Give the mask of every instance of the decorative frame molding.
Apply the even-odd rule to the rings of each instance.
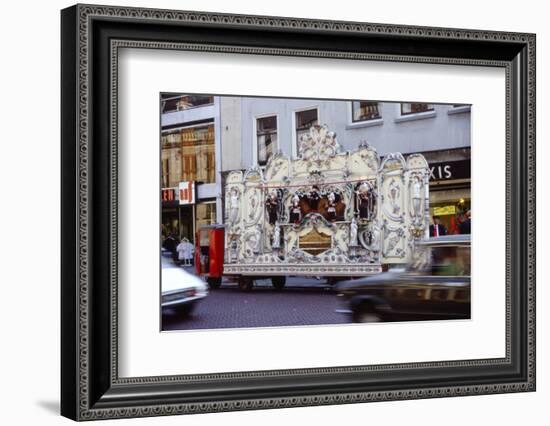
[[[62,414],[76,420],[133,417],[391,400],[527,391],[535,391],[535,35],[519,33],[255,16],[87,5],[77,5],[62,11],[62,301]],[[117,84],[118,49],[123,47],[186,50],[245,54],[282,55],[343,59],[485,66],[506,68],[506,242],[506,358],[440,362],[336,367],[177,376],[118,378],[117,277]],[[315,34],[329,42],[328,48],[299,38],[307,34]],[[217,42],[203,30],[214,27],[231,37]],[[421,373],[426,385],[410,387],[411,377]],[[223,387],[238,378],[243,386],[231,392]],[[415,56],[404,54],[404,45],[415,45]],[[255,45],[250,39],[250,33],[264,38]],[[365,46],[363,51],[357,50],[359,41]],[[143,34],[152,34],[151,39],[145,40]]]

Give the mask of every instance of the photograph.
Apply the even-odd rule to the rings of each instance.
[[[471,316],[471,226],[473,202],[471,192],[471,104],[464,104],[371,100],[294,98],[163,92],[159,94],[160,228],[160,330],[171,331],[329,325],[378,322],[470,320]]]
[[[331,13],[294,2],[290,9],[271,2],[268,9],[188,5],[181,11],[168,4],[126,6],[83,4],[63,5],[60,27],[53,25],[59,61],[51,80],[60,85],[60,119],[51,120],[62,139],[53,161],[38,155],[39,164],[60,165],[60,262],[47,262],[59,269],[61,290],[59,304],[57,361],[60,414],[75,421],[230,412],[281,423],[276,409],[323,406],[336,414],[327,424],[361,417],[362,403],[369,403],[368,418],[383,422],[402,409],[405,422],[431,424],[425,407],[436,420],[455,410],[469,415],[456,418],[462,425],[490,406],[506,422],[521,423],[539,402],[536,335],[538,329],[536,283],[536,216],[536,75],[544,73],[535,48],[545,41],[542,20],[527,19],[532,7],[495,15],[489,6],[472,15],[470,7],[458,8],[451,14],[411,6],[336,7]],[[21,175],[20,150],[9,157],[17,177]],[[11,110],[28,119],[24,105]],[[36,205],[55,205],[49,195]],[[503,401],[525,401],[519,409]],[[42,92],[56,85],[43,83]]]

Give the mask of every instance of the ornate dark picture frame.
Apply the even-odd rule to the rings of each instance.
[[[82,5],[76,5],[61,12],[62,40],[62,147],[62,281],[61,414],[72,419],[82,420],[362,402],[527,391],[535,391],[535,35],[528,34],[284,18]],[[506,354],[505,358],[387,365],[336,367],[180,376],[118,378],[117,349],[117,52],[120,47],[171,49],[296,56],[500,67],[506,70],[506,237]]]

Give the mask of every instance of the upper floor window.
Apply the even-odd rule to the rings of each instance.
[[[447,114],[451,115],[456,114],[462,113],[466,113],[471,111],[471,105],[469,104],[452,104],[451,108],[447,109]]]
[[[196,95],[183,95],[181,96],[175,96],[171,97],[169,96],[163,97],[162,102],[162,112],[164,113],[177,111],[181,111],[192,108],[203,106],[210,105],[214,103],[214,96]]]
[[[352,123],[354,123],[376,119],[380,119],[381,117],[379,109],[378,102],[358,101],[352,101]]]
[[[434,105],[433,104],[423,103],[401,103],[401,115],[415,114],[420,113],[426,112],[435,110],[434,109]]]
[[[162,171],[163,179],[168,181],[166,186],[173,186],[182,181],[196,181],[204,183],[216,183],[215,136],[214,123],[206,125],[196,126],[168,132],[162,134],[161,139],[165,158],[168,158],[168,163],[163,161],[162,165],[163,169]]]
[[[174,131],[170,132],[166,132],[161,135],[161,140],[162,148],[176,147],[177,146],[181,145],[182,138],[181,137],[181,132],[179,131]]]
[[[162,187],[164,188],[168,187],[170,183],[169,179],[170,173],[170,159],[168,158],[163,158],[162,161]]]
[[[270,116],[268,117],[258,118],[256,122],[257,144],[257,163],[261,166],[265,166],[270,158],[276,150],[277,144],[277,116]]]
[[[313,108],[308,110],[298,111],[295,113],[296,123],[296,141],[299,142],[301,136],[308,133],[310,128],[315,125],[319,125],[318,116],[318,108]]]

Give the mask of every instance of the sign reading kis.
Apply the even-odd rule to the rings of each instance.
[[[184,181],[179,183],[179,204],[184,205],[195,204],[195,181]]]
[[[430,163],[430,180],[433,181],[445,180],[458,179],[465,179],[470,178],[470,160],[469,159],[465,160],[451,161],[439,163]]]

